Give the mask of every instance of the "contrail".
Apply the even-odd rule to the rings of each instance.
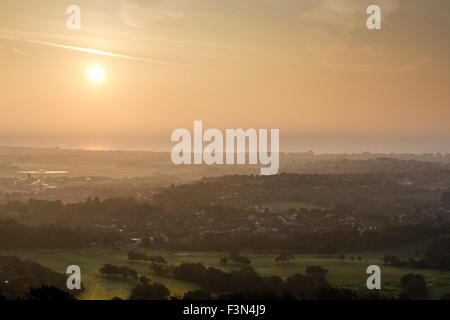
[[[146,62],[156,64],[161,64],[180,67],[194,69],[202,70],[212,72],[216,72],[236,76],[242,77],[242,75],[234,73],[206,68],[201,67],[192,65],[173,62],[163,60],[144,58],[103,51],[102,50],[72,46],[50,42],[34,40],[26,39],[21,40],[13,37],[0,35],[0,38],[3,39],[17,41],[22,41],[34,44],[70,50],[103,56],[110,57],[126,59],[130,60]]]
[[[1,39],[17,41],[22,41],[26,42],[40,45],[53,47],[67,49],[82,52],[112,57],[122,58],[141,61],[146,59],[142,59],[142,58],[125,55],[118,54],[94,49],[77,47],[54,43],[50,42],[34,40],[20,39],[15,38],[10,36],[0,35]],[[165,63],[169,63],[171,62],[163,61],[153,60],[154,62]]]
[[[77,51],[89,53],[106,56],[123,58],[137,60],[142,60],[140,59],[141,58],[124,55],[107,52],[100,50],[85,48],[71,46],[59,44],[48,42],[33,40],[26,40],[27,42],[37,44],[59,48],[62,48]]]
[[[27,42],[41,45],[59,48],[93,54],[111,57],[121,58],[126,59],[153,63],[162,64],[172,65],[176,66],[192,68],[197,68],[197,67],[190,65],[177,63],[168,61],[152,59],[138,57],[120,54],[116,53],[106,52],[101,50],[71,46],[60,44],[49,42],[33,40],[26,40]]]

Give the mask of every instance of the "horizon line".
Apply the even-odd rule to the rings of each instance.
[[[418,156],[429,155],[438,156],[436,155],[446,156],[450,156],[450,152],[420,152],[422,153],[414,152],[394,152],[390,151],[380,152],[369,151],[371,150],[356,152],[352,151],[330,152],[317,152],[313,150],[303,151],[279,151],[280,154],[309,154],[314,156],[337,155],[406,155],[413,155]],[[32,146],[10,145],[0,145],[0,149],[35,149],[69,151],[77,151],[100,152],[137,152],[166,153],[170,153],[170,150],[155,150],[133,149],[92,149],[73,147],[65,147],[55,146],[51,147],[47,146]],[[192,151],[191,154],[195,154]]]

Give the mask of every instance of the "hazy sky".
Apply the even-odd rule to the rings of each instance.
[[[319,152],[374,151],[450,152],[450,0],[271,0],[38,0],[0,0],[0,145],[56,146],[92,148],[99,146],[128,149],[168,150],[174,145],[170,141],[171,131],[181,127],[192,130],[194,120],[202,120],[205,128],[280,128],[281,150],[314,150]],[[370,31],[366,28],[366,7],[376,3],[382,7],[382,30]],[[82,17],[81,30],[68,30],[66,8],[71,4],[80,5]],[[102,67],[106,76],[103,81],[94,84],[87,75],[91,66]],[[113,54],[107,56],[76,49],[99,50]]]

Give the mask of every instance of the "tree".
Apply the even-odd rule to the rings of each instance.
[[[125,278],[130,278],[137,281],[138,277],[138,275],[136,271],[127,266],[121,266],[123,267],[116,266],[109,264],[105,264],[99,271],[102,275],[107,276],[122,276]]]
[[[127,266],[122,266],[121,268],[120,266],[118,273],[122,275],[122,276],[126,278],[129,277],[137,281],[137,279],[138,275],[136,271]]]
[[[139,279],[139,282],[144,285],[148,285],[149,284],[151,280],[149,279],[145,276],[141,276]]]
[[[132,291],[129,300],[167,300],[170,295],[170,290],[162,284],[157,283],[155,284],[138,284]]]
[[[283,262],[281,261],[291,262],[289,261],[295,259],[295,256],[293,254],[289,253],[282,253],[276,257],[275,260],[277,262]]]
[[[63,290],[53,286],[43,286],[36,288],[31,288],[26,298],[29,300],[46,301],[55,301],[72,300],[76,299],[69,293]]]
[[[208,292],[201,290],[196,290],[194,291],[189,291],[184,294],[183,299],[184,300],[211,300],[211,296]]]
[[[390,298],[381,294],[379,290],[373,291],[358,291],[346,288],[338,288],[329,286],[331,287],[320,288],[318,294],[314,298],[318,300],[335,300],[333,301],[340,300],[368,300],[372,301],[379,300],[390,300]]]
[[[415,274],[409,273],[411,274],[406,275],[401,278],[401,283],[403,290],[402,294],[402,298],[416,300],[422,300],[428,298],[428,291],[425,280],[423,276],[419,274]]]
[[[229,255],[229,260],[230,260],[237,263],[246,264],[251,264],[251,260],[248,257],[240,255],[239,253],[235,252],[231,252]]]
[[[319,277],[325,279],[328,273],[328,270],[323,268],[320,266],[308,266],[305,271],[307,275],[309,275],[315,277]]]
[[[105,264],[101,269],[100,267],[99,271],[102,275],[109,276],[117,275],[119,270],[118,267],[114,266],[110,264]]]
[[[345,256],[344,253],[340,253],[338,257],[339,259],[344,260],[345,260]]]
[[[301,274],[296,274],[286,279],[286,286],[287,290],[295,295],[299,299],[313,299],[318,293],[321,289],[328,288],[329,284],[324,278],[318,277],[305,276]]]
[[[161,256],[153,256],[149,257],[149,259],[151,262],[163,264],[167,264],[167,261]]]

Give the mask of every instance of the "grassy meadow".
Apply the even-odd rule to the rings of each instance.
[[[424,276],[428,284],[431,298],[438,299],[443,294],[450,291],[450,271],[397,268],[382,265],[381,260],[385,253],[394,254],[401,257],[414,256],[414,249],[418,246],[410,246],[397,249],[385,251],[346,253],[346,260],[341,260],[334,256],[324,256],[312,254],[302,254],[296,255],[296,259],[289,263],[276,263],[274,259],[276,254],[263,254],[245,253],[252,261],[252,265],[260,275],[276,275],[284,279],[296,273],[304,273],[306,266],[319,265],[329,270],[328,279],[332,284],[342,287],[357,289],[364,289],[367,277],[365,271],[368,265],[375,264],[381,266],[382,276],[382,288],[385,293],[399,294],[400,290],[400,280],[403,275],[410,273],[420,273]],[[79,298],[84,299],[110,299],[114,297],[127,298],[135,284],[133,280],[103,278],[97,270],[107,263],[118,265],[127,265],[134,269],[141,275],[145,275],[154,281],[164,283],[170,290],[172,294],[181,297],[184,292],[200,288],[195,284],[153,275],[148,263],[127,261],[127,253],[119,250],[96,248],[88,249],[34,250],[0,250],[0,255],[14,255],[24,259],[33,260],[55,271],[64,273],[68,265],[79,265],[82,271],[82,279],[85,289]],[[219,253],[207,252],[172,252],[141,249],[145,253],[151,255],[161,255],[171,264],[178,264],[184,262],[200,262],[207,266],[213,266],[228,271],[239,268],[239,265],[231,264],[224,266],[219,265]],[[362,261],[357,261],[356,257],[361,257]],[[355,260],[349,260],[353,256]]]

